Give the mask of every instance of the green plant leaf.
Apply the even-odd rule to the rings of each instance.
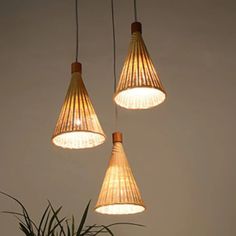
[[[71,236],[71,233],[70,228],[68,222],[69,221],[66,221],[67,229],[67,236]]]
[[[24,233],[26,236],[31,236],[31,234],[29,230],[21,223],[19,223],[20,227],[20,228]]]
[[[53,233],[54,231],[55,233],[56,228],[60,226],[62,222],[67,218],[65,217],[63,218],[59,221],[59,222],[55,224],[48,234],[47,236],[51,236],[49,235]]]
[[[66,236],[63,226],[60,222],[60,221],[56,214],[55,214],[56,212],[53,207],[50,201],[48,201],[49,204],[51,208],[53,213],[55,216],[55,218],[57,221],[59,225],[60,229],[60,235],[64,234],[62,235]]]
[[[42,231],[42,236],[44,236],[46,232],[46,230],[48,223],[51,212],[51,210],[49,210],[47,214],[46,219],[44,222],[44,225]]]
[[[15,216],[19,222],[20,225],[20,223],[23,224],[27,229],[27,226],[19,217]]]
[[[24,215],[21,213],[9,211],[2,211],[2,213],[14,215],[16,217],[19,222],[20,223],[25,226],[26,229],[30,231],[32,230],[30,229],[29,229],[27,224],[24,222],[22,222],[24,221],[17,216],[20,216],[24,218]],[[36,226],[34,222],[31,223],[36,227]]]
[[[89,225],[85,231],[84,229],[84,232],[79,235],[83,236],[87,234],[90,233],[91,230],[95,227],[96,227],[96,224],[90,226]]]
[[[110,230],[109,232],[106,228],[109,228],[107,226],[105,227],[102,225],[97,227],[101,228],[102,229],[98,229],[98,230],[94,232],[93,236],[95,236],[101,233],[109,233],[110,235]]]
[[[72,219],[71,228],[71,232],[72,236],[76,235],[75,234],[75,228],[74,217],[72,214]]]
[[[80,236],[81,233],[84,226],[84,224],[86,220],[89,208],[91,201],[92,200],[90,200],[87,205],[84,212],[79,226],[77,231],[76,236]]]
[[[12,199],[18,203],[21,207],[23,212],[24,218],[28,227],[30,230],[31,231],[33,232],[32,220],[31,220],[27,211],[23,204],[17,199],[10,195],[4,192],[0,191],[0,193]]]
[[[65,234],[64,229],[61,229],[59,235],[60,236],[62,236],[64,234],[65,236],[64,232]]]
[[[113,223],[109,225],[106,226],[109,227],[117,225],[128,225],[141,227],[145,227],[145,225],[135,223],[129,222],[116,222],[118,223]]]
[[[41,228],[43,223],[48,211],[50,206],[48,205],[43,214],[39,224],[38,231],[38,236],[40,236]]]
[[[104,227],[111,236],[114,236],[113,232],[109,229],[110,228],[104,225],[101,226]]]
[[[10,214],[16,216],[20,216],[24,218],[25,219],[24,217],[26,216],[22,213],[15,212],[11,211],[2,211],[2,213],[6,214]],[[29,219],[34,227],[37,229],[37,227],[35,223],[33,223],[35,222],[31,220],[31,219]],[[20,221],[21,221],[22,224],[23,222],[19,217],[15,217]],[[28,228],[28,225],[27,226]]]
[[[48,229],[48,236],[49,236],[49,234],[51,230],[52,225],[54,220],[56,220],[56,218],[62,208],[62,206],[60,207],[54,212],[53,213],[53,214],[49,222]]]

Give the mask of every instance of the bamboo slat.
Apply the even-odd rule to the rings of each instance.
[[[122,137],[121,133],[117,132],[113,134],[113,145],[111,157],[109,163],[102,186],[95,209],[96,212],[104,214],[133,214],[141,212],[145,210],[144,202],[143,201],[138,187],[135,180],[134,176],[130,167],[123,148],[122,141]]]
[[[72,77],[61,111],[58,119],[56,125],[52,138],[52,142],[57,146],[65,148],[77,149],[94,147],[101,144],[105,141],[105,136],[98,119],[89,96],[82,79],[81,74],[81,63],[72,63]]]
[[[156,106],[164,101],[166,97],[166,93],[162,84],[157,74],[150,56],[143,40],[142,35],[141,23],[137,22],[134,22],[131,27],[132,37],[129,48],[128,55],[126,58],[114,97],[116,104],[122,107],[129,109],[146,109],[151,108]]]

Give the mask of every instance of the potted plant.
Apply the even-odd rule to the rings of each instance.
[[[2,212],[13,215],[17,218],[21,231],[27,236],[94,236],[107,233],[113,236],[114,234],[111,229],[113,226],[118,225],[125,224],[137,226],[144,226],[139,224],[134,223],[120,222],[107,225],[99,225],[95,224],[87,226],[85,224],[90,204],[90,200],[88,203],[84,211],[80,221],[78,225],[74,224],[76,223],[73,215],[71,219],[64,217],[60,217],[59,214],[61,212],[62,206],[56,209],[53,206],[49,200],[47,206],[44,211],[38,224],[36,224],[30,216],[25,207],[19,200],[12,196],[4,192],[0,192],[1,194],[6,196],[15,201],[21,208],[21,212],[7,211]]]

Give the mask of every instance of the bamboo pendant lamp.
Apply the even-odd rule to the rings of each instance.
[[[81,64],[77,62],[72,64],[72,76],[70,84],[56,125],[55,130],[52,137],[52,142],[57,146],[65,148],[76,149],[89,148],[97,146],[101,144],[105,141],[105,136],[103,131],[101,127],[94,109],[82,79],[81,74]]]
[[[144,202],[143,201],[139,190],[125,154],[122,143],[122,134],[116,131],[113,135],[113,145],[112,152],[108,167],[105,176],[98,200],[95,209],[95,211],[102,214],[118,215],[125,214],[133,214],[141,212],[145,210]]]
[[[164,101],[166,97],[166,93],[160,80],[157,74],[144,42],[142,36],[142,28],[141,23],[137,22],[133,22],[131,26],[132,39],[130,44],[129,49],[128,55],[124,64],[118,85],[114,97],[116,104],[122,107],[129,109],[146,109],[151,108],[156,106]]]

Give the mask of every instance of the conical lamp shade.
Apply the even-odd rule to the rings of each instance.
[[[125,154],[122,143],[122,134],[116,131],[113,135],[113,145],[111,157],[109,163],[97,203],[95,209],[96,212],[104,214],[111,214],[115,215],[128,214],[133,214],[141,212],[145,210],[144,203],[132,172]]]
[[[95,147],[101,144],[105,141],[105,136],[97,117],[87,91],[83,82],[81,75],[81,64],[76,62],[72,64],[72,76],[70,84],[56,125],[54,133],[52,137],[52,142],[57,146],[65,148],[78,149]]]
[[[124,64],[118,85],[114,97],[116,104],[122,107],[129,109],[146,109],[151,108],[156,106],[164,101],[166,97],[166,93],[157,74],[144,42],[142,36],[141,23],[137,22],[134,22],[131,27],[132,37],[129,49],[128,55]]]

